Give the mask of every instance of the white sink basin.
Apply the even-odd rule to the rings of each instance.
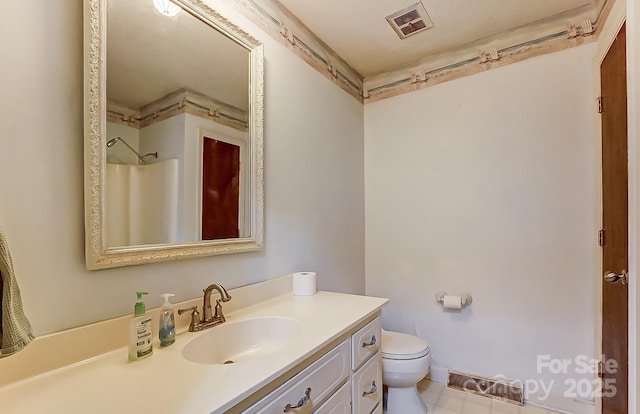
[[[226,322],[220,325],[210,328],[202,334],[188,343],[183,350],[183,356],[190,361],[203,364],[233,364],[266,356],[282,348],[295,339],[302,332],[302,325],[294,319],[283,317],[260,317],[234,322]]]

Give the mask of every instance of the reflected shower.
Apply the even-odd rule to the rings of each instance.
[[[157,152],[153,153],[148,153],[142,156],[128,144],[125,140],[120,137],[117,137],[110,140],[106,143],[107,148],[111,148],[112,147],[119,141],[120,141],[127,146],[126,147],[136,154],[138,161],[139,162],[143,164],[146,163],[145,157],[153,156],[156,160],[158,158],[158,154]]]

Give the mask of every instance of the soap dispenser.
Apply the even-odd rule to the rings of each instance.
[[[161,347],[169,346],[175,342],[175,320],[174,311],[168,299],[176,295],[170,293],[166,293],[159,296],[165,299],[161,309],[159,319],[159,326],[158,333]]]
[[[130,323],[129,356],[129,361],[136,361],[147,357],[151,355],[153,351],[153,347],[152,318],[146,314],[146,308],[141,296],[149,294],[147,292],[136,292],[137,298],[134,308],[134,315]]]

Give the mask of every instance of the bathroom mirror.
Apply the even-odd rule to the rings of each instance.
[[[84,50],[85,60],[85,231],[86,266],[88,270],[220,254],[259,250],[263,242],[263,50],[262,44],[201,0],[85,0]]]

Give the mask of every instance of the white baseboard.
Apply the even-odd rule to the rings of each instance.
[[[595,414],[595,406],[593,402],[585,400],[572,398],[568,398],[560,394],[550,394],[542,398],[538,398],[539,396],[534,393],[528,392],[525,397],[525,404],[555,411],[565,414]]]

